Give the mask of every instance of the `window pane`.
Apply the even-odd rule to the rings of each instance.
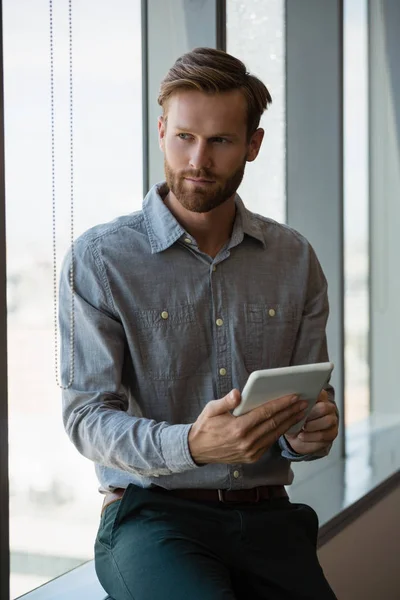
[[[8,352],[10,451],[10,485],[11,585],[13,598],[92,557],[101,501],[92,464],[77,453],[64,432],[61,420],[61,392],[55,384],[53,317],[52,230],[49,26],[49,3],[37,0],[4,0],[3,5],[4,21],[6,193],[7,228]],[[142,202],[141,33],[140,3],[129,0],[86,0],[73,3],[74,148],[75,237],[93,225],[140,208]],[[69,76],[68,3],[54,1],[54,51],[57,233],[58,269],[69,244],[69,205],[70,201],[69,158]]]
[[[368,282],[369,262],[368,251],[368,91],[367,22],[367,0],[347,0],[344,4],[344,217],[345,239],[345,412],[347,425],[353,424],[366,418],[369,414],[369,378],[368,345],[369,317]]]
[[[227,51],[243,61],[250,72],[260,78],[268,88],[272,97],[272,104],[264,114],[259,125],[265,129],[265,138],[259,155],[254,163],[247,163],[246,172],[239,193],[249,209],[282,222],[286,220],[285,103],[285,22],[284,18],[285,4],[284,0],[248,0],[227,0]]]

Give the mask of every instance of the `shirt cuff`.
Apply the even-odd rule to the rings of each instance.
[[[294,451],[286,439],[284,435],[281,435],[278,441],[281,452],[281,456],[293,462],[308,461],[316,460],[321,457],[315,454],[300,454]]]
[[[171,473],[177,473],[199,468],[199,466],[193,460],[190,452],[188,440],[189,431],[193,424],[178,425],[171,425],[162,429],[160,437],[161,441],[161,450],[166,466],[170,469]]]

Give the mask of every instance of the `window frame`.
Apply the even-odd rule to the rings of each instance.
[[[343,213],[343,0],[331,0],[327,5],[314,0],[304,0],[300,4],[294,0],[286,0],[286,152],[287,223],[306,237],[314,248],[323,268],[329,286],[330,314],[327,329],[329,356],[335,366],[331,381],[335,389],[335,396],[340,416],[340,427],[339,434],[328,457],[312,465],[305,463],[295,465],[295,481],[314,477],[345,456],[344,413],[344,260]],[[315,52],[316,44],[320,51]]]
[[[9,574],[10,570],[9,539],[9,489],[8,466],[8,394],[7,371],[7,310],[6,273],[6,252],[5,211],[6,207],[5,200],[5,165],[4,142],[4,81],[3,58],[3,11],[2,0],[0,0],[0,117],[0,193],[1,197],[0,206],[0,340],[1,351],[0,356],[0,598],[9,598],[10,590]]]

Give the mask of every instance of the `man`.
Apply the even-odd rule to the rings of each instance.
[[[284,486],[292,482],[291,460],[311,460],[327,454],[338,431],[338,418],[331,386],[323,390],[301,433],[285,437],[285,432],[304,415],[304,404],[293,397],[282,397],[235,419],[232,414],[250,372],[259,369],[326,361],[327,284],[310,244],[293,229],[247,211],[236,192],[244,173],[246,162],[256,159],[265,133],[257,125],[271,98],[266,87],[235,58],[218,50],[199,48],[179,58],[160,85],[159,145],[164,153],[166,183],[154,186],[145,198],[143,210],[90,229],[75,244],[74,277],[75,313],[74,374],[72,385],[63,392],[64,423],[71,440],[82,454],[94,462],[105,499],[95,549],[96,570],[101,583],[114,600],[202,599],[326,599],[335,597],[324,577],[316,556],[317,516],[309,506],[289,503]],[[63,342],[63,379],[69,381],[70,258],[64,264],[60,290],[60,319]]]

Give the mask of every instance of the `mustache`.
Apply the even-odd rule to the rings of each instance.
[[[181,173],[181,177],[183,178],[188,177],[186,178],[202,179],[215,180],[217,179],[215,175],[209,171],[205,169],[200,169],[202,170],[197,170],[185,171]]]

